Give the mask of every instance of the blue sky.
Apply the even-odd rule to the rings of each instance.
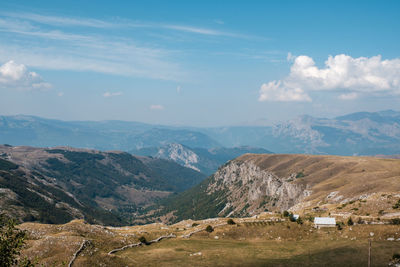
[[[113,119],[179,125],[207,126],[249,124],[267,124],[280,120],[290,119],[303,114],[330,117],[358,111],[373,111],[385,109],[399,109],[400,91],[400,1],[1,1],[0,6],[0,115],[25,114],[68,120],[106,120]]]

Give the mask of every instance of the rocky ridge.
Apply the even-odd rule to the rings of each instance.
[[[261,170],[259,166],[250,161],[234,161],[218,170],[213,176],[213,182],[208,185],[207,192],[210,195],[223,190],[227,191],[225,207],[220,211],[218,215],[232,216],[241,215],[245,212],[252,215],[278,207],[279,209],[284,210],[288,209],[302,200],[311,193],[307,190],[307,186],[302,184],[291,183],[295,178],[297,174],[293,173],[285,177],[279,177],[271,171],[265,170]]]
[[[236,217],[253,216],[265,211],[280,212],[287,210],[301,214],[319,211],[328,211],[338,214],[381,217],[397,213],[400,206],[400,186],[400,160],[364,157],[323,156],[287,154],[246,154],[225,164],[214,174],[195,187],[178,195],[168,198],[164,203],[164,214],[169,214],[166,220],[177,221],[184,219],[203,219],[209,217]]]

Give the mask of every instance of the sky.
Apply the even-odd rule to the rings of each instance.
[[[400,110],[400,1],[203,1],[19,1],[0,1],[0,115],[24,114],[64,120],[122,120],[171,125],[204,126],[249,125],[266,125],[279,121],[291,119],[303,114],[329,118],[357,111]]]

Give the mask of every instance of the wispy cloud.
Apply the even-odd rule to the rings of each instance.
[[[61,26],[70,27],[77,26],[84,27],[101,28],[105,29],[110,28],[142,28],[165,29],[190,33],[205,35],[222,36],[239,37],[246,37],[245,35],[212,29],[185,25],[172,24],[156,22],[137,22],[125,19],[104,20],[87,18],[77,18],[53,16],[31,13],[17,13],[13,12],[1,13],[0,11],[0,16],[26,21],[53,26]]]
[[[102,20],[86,18],[75,18],[55,16],[44,15],[24,12],[25,13],[6,12],[8,13],[0,13],[1,16],[3,16],[22,20],[36,22],[36,23],[52,25],[57,26],[79,26],[99,28],[108,28],[115,27],[116,24]]]
[[[129,29],[146,28],[146,31],[138,32],[149,36],[150,29],[156,33],[162,31],[178,31],[182,33],[205,35],[215,38],[219,36],[242,37],[237,34],[205,28],[174,24],[148,22],[144,23],[120,19],[109,20],[111,21],[88,18],[82,18],[51,16],[33,13],[0,13],[0,51],[0,61],[7,61],[13,59],[26,65],[41,68],[59,70],[88,71],[118,75],[143,77],[147,78],[178,81],[185,81],[189,75],[178,59],[181,51],[166,48],[144,38],[136,37],[137,35],[120,34],[112,28],[124,28]]]
[[[103,97],[110,98],[108,97],[121,96],[122,94],[122,92],[105,92],[103,95]]]
[[[164,110],[164,106],[163,105],[153,104],[152,106],[151,104],[149,108],[152,110]]]
[[[170,25],[166,24],[166,25],[161,24],[160,26],[163,28],[173,30],[185,32],[198,34],[205,35],[221,36],[238,37],[244,37],[244,35],[237,34],[228,32],[220,31],[212,29],[202,28],[190,26],[176,25]]]
[[[0,31],[2,31],[3,40],[0,44],[0,61],[6,61],[12,59],[30,66],[49,69],[81,71],[89,71],[119,75],[144,77],[156,79],[173,80],[182,80],[186,74],[172,57],[178,52],[156,47],[151,47],[137,44],[133,39],[109,35],[93,34],[92,33],[84,34],[69,33],[64,31],[64,29],[49,30],[48,28],[43,28],[25,21],[16,22],[12,20],[0,19]],[[45,40],[46,45],[42,45]]]
[[[358,98],[358,94],[354,92],[350,93],[344,94],[342,94],[337,97],[341,100],[353,100],[357,98]]]

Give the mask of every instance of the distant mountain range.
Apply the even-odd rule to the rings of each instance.
[[[219,143],[203,133],[196,131],[171,127],[132,122],[116,121],[69,121],[51,120],[32,116],[18,115],[16,116],[0,116],[0,143],[14,145],[23,145],[41,147],[68,146],[73,147],[89,148],[101,150],[120,150],[127,151],[140,148],[161,146],[170,143],[178,143],[192,147],[199,147],[208,148],[221,146]]]
[[[211,149],[221,147],[237,147],[246,146],[262,148],[277,153],[298,153],[348,155],[371,155],[382,154],[387,155],[400,153],[400,112],[388,110],[377,112],[360,112],[338,117],[332,119],[301,116],[289,121],[278,123],[272,126],[240,126],[207,128],[185,127],[175,127],[132,122],[114,121],[104,121],[96,122],[51,120],[30,116],[0,116],[0,143],[15,145],[25,145],[41,147],[66,146],[90,148],[104,150],[142,151],[151,150],[153,155],[158,148],[173,144],[180,144],[186,147],[193,148]]]

